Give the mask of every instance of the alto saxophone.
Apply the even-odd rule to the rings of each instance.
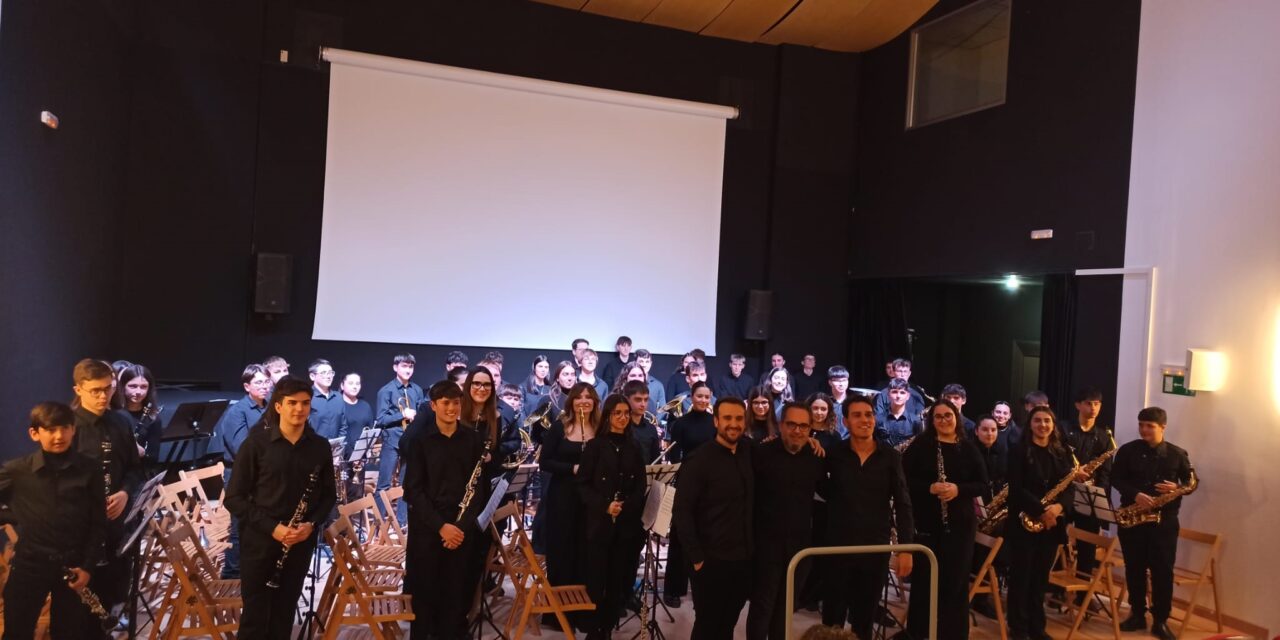
[[[1007,483],[994,497],[991,503],[987,505],[986,516],[979,525],[979,529],[984,535],[995,536],[999,535],[1008,516],[1007,502],[1009,489]]]
[[[1119,449],[1113,448],[1093,459],[1081,468],[1078,464],[1041,499],[1041,506],[1047,506],[1056,500],[1059,495],[1073,484],[1078,471],[1085,473],[1086,477],[1091,477],[1104,462],[1116,454]],[[1032,518],[1023,512],[1018,515],[1023,528],[1032,533],[1038,533],[1046,530],[1046,525],[1042,522]]]
[[[1155,498],[1150,506],[1143,507],[1135,503],[1116,510],[1116,521],[1120,528],[1129,528],[1144,524],[1159,524],[1161,520],[1161,508],[1167,504],[1183,496],[1193,493],[1198,488],[1198,479],[1194,469],[1192,467],[1188,484],[1179,486],[1172,492],[1160,495]]]

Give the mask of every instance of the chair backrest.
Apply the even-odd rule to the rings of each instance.
[[[160,493],[162,504],[175,519],[196,522],[200,520],[201,503],[200,492],[200,483],[197,478],[192,477],[182,479],[168,484],[162,485]]]
[[[1067,526],[1068,544],[1064,546],[1070,551],[1075,549],[1078,541],[1094,545],[1098,555],[1096,572],[1109,572],[1114,564],[1115,554],[1118,543],[1118,538],[1108,536],[1079,529],[1074,526]],[[1074,557],[1074,553],[1070,553],[1067,559],[1068,565],[1073,575],[1079,575],[1078,568],[1078,560]]]
[[[1221,536],[1217,534],[1204,532],[1192,529],[1180,528],[1179,533],[1179,539],[1209,547],[1198,551],[1204,552],[1198,555],[1204,559],[1199,569],[1192,569],[1179,565],[1178,569],[1196,577],[1212,574],[1221,543]],[[1187,551],[1188,554],[1196,552]]]
[[[378,542],[382,544],[404,545],[406,541],[404,529],[398,518],[396,508],[398,502],[403,499],[404,491],[402,484],[382,490],[378,493],[386,516],[381,520],[377,535]]]
[[[208,504],[210,499],[202,483],[204,480],[216,478],[221,482],[224,476],[225,468],[223,462],[220,461],[213,465],[192,470],[179,470],[179,476],[181,480],[193,479],[197,480],[196,490],[202,502]],[[215,500],[221,501],[225,494],[225,485]]]
[[[346,516],[351,524],[359,523],[363,525],[362,542],[376,542],[378,533],[383,527],[383,518],[376,504],[374,495],[367,495],[360,498],[338,506],[338,511],[341,516]]]

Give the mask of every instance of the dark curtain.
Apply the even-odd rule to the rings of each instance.
[[[855,280],[850,283],[850,341],[851,349],[849,364],[851,386],[872,386],[885,377],[884,363],[892,358],[906,357],[909,351],[903,282],[896,279],[873,279],[869,280]]]
[[[1051,405],[1059,416],[1073,417],[1072,388],[1077,323],[1078,293],[1077,277],[1072,274],[1052,274],[1044,277],[1041,329],[1041,354],[1039,376],[1041,389],[1049,396]]]

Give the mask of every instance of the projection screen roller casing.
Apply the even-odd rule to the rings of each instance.
[[[327,162],[314,339],[564,350],[575,336],[605,345],[624,333],[655,353],[681,353],[696,346],[714,352],[725,119],[735,115],[731,108],[513,77],[326,48],[331,67]]]

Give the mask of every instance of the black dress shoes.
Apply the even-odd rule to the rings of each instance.
[[[1120,631],[1141,631],[1146,629],[1146,625],[1145,614],[1131,614],[1128,618],[1119,624]]]
[[[1176,636],[1170,629],[1164,620],[1154,621],[1151,628],[1151,635],[1162,640],[1176,640]]]
[[[668,595],[663,597],[663,602],[667,607],[672,608],[680,608],[682,604],[682,600],[680,596]]]

